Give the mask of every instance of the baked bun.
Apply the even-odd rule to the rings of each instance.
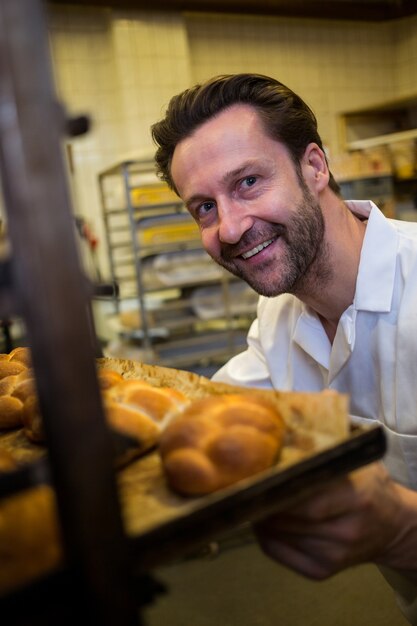
[[[38,399],[36,394],[28,395],[23,404],[23,411],[22,420],[24,432],[28,439],[34,443],[43,443],[45,440],[45,435],[42,416],[40,411]]]
[[[170,388],[159,388],[143,381],[133,380],[126,380],[117,372],[110,370],[100,370],[98,374],[98,380],[101,391],[106,419],[115,432],[128,437],[135,442],[135,447],[130,449],[123,458],[129,459],[150,449],[158,443],[160,434],[164,424],[184,406],[188,401],[187,397],[180,392]],[[43,424],[36,393],[31,379],[24,379],[22,375],[18,375],[13,388],[14,400],[21,400],[22,420],[25,433],[29,440],[35,443],[42,443],[45,439]]]
[[[17,361],[21,363],[26,366],[24,367],[31,368],[32,365],[30,349],[26,347],[17,347],[11,351],[8,355],[8,359],[13,362]]]
[[[181,410],[189,403],[188,398],[181,392],[175,389],[167,387],[156,387],[145,381],[137,380],[124,380],[118,385],[113,386],[106,395],[107,398],[115,402],[140,410],[153,420],[162,426]]]
[[[32,372],[29,368],[30,360],[30,351],[26,348],[17,348],[8,354],[0,354],[0,429],[10,429],[22,426],[23,414],[23,404],[26,397],[34,392],[35,385]]]
[[[98,382],[99,386],[102,391],[106,391],[115,385],[118,384],[124,380],[121,374],[113,370],[107,369],[102,369],[97,372]]]
[[[19,466],[13,454],[9,451],[5,449],[0,449],[0,474],[3,473],[15,470]]]
[[[3,358],[0,362],[0,379],[2,379],[9,376],[16,375],[27,369],[25,365],[18,361],[10,361]]]
[[[159,449],[164,469],[169,485],[176,491],[185,495],[201,495],[211,493],[271,467],[277,460],[282,446],[285,430],[284,422],[277,409],[267,402],[244,394],[227,394],[204,398],[193,402],[175,419],[167,427],[161,435]]]
[[[106,417],[109,423],[114,430],[122,435],[126,435],[136,441],[139,451],[145,451],[156,445],[159,438],[160,430],[158,426],[149,416],[138,409],[133,407],[110,401],[105,401],[104,406]]]
[[[164,424],[180,411],[188,401],[185,395],[180,392],[170,388],[158,388],[144,381],[136,380],[124,380],[103,392],[105,413],[110,424],[116,431],[129,436],[136,440],[140,451],[146,451],[157,444]]]

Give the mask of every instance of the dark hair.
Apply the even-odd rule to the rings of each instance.
[[[300,162],[308,144],[314,142],[323,150],[322,141],[318,133],[316,117],[308,105],[294,92],[276,79],[256,74],[219,75],[202,84],[198,84],[173,97],[170,101],[164,118],[151,127],[152,137],[158,147],[155,156],[158,176],[174,190],[175,186],[171,176],[171,162],[175,148],[179,142],[192,134],[199,126],[225,109],[235,104],[247,104],[257,109],[265,129],[270,137],[286,145],[297,168],[297,173],[301,175]],[[340,195],[340,188],[330,172],[329,186],[336,194]]]

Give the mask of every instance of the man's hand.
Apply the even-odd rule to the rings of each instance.
[[[371,561],[408,571],[412,577],[417,573],[417,493],[409,490],[392,481],[382,464],[374,463],[330,483],[324,488],[288,510],[270,517],[256,525],[256,533],[261,547],[268,556],[310,578],[324,579],[349,566]]]

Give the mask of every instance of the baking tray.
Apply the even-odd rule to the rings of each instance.
[[[186,498],[174,497],[161,478],[156,459],[151,460],[156,464],[148,475],[148,489],[143,497],[138,496],[136,513],[132,512],[136,527],[129,529],[129,514],[126,518],[131,549],[138,567],[145,571],[173,560],[184,557],[225,533],[246,523],[255,522],[294,503],[336,477],[382,458],[386,450],[386,439],[381,425],[367,426],[354,426],[350,436],[346,441],[296,462],[283,469],[278,466],[209,496],[197,498]],[[157,494],[160,500],[165,500],[159,522],[157,513],[153,518],[146,520],[147,512],[154,507]],[[155,484],[149,477],[153,472]],[[121,484],[122,494],[125,487]],[[125,472],[124,477],[130,480]]]
[[[211,542],[222,542],[224,537],[272,513],[282,510],[337,476],[381,458],[386,450],[385,436],[381,426],[352,426],[346,438],[317,452],[311,452],[299,460],[280,463],[271,469],[208,496],[188,498],[177,495],[167,486],[158,452],[154,450],[137,459],[117,472],[120,501],[125,530],[135,576],[144,576],[158,566],[201,555]],[[0,447],[19,452],[21,460],[27,462],[17,473],[9,476],[10,482],[3,481],[3,496],[7,498],[8,492],[28,486],[49,482],[49,474],[44,451],[26,442],[21,432],[0,436]],[[39,575],[43,576],[48,570],[52,577],[59,573],[66,564],[55,560]],[[16,581],[15,588],[24,588],[29,581],[25,577]],[[46,526],[44,517],[37,522],[40,527]]]

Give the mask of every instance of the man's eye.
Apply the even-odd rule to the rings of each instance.
[[[243,180],[243,184],[247,187],[251,187],[256,183],[257,177],[255,176],[248,176]]]
[[[199,207],[198,212],[201,216],[201,214],[205,214],[212,210],[214,206],[214,202],[210,201],[209,201],[202,203]]]

